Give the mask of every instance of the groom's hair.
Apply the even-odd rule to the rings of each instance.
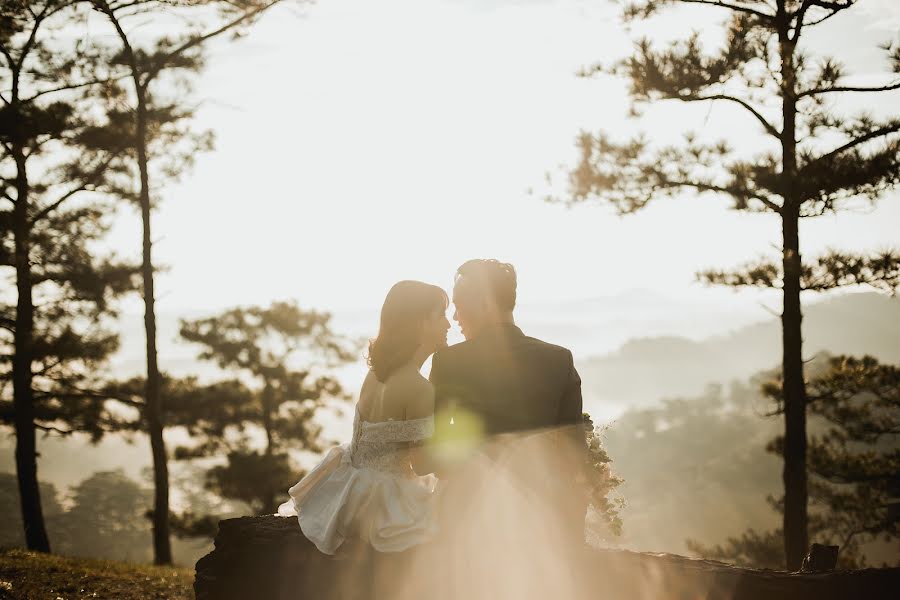
[[[466,262],[457,269],[456,281],[465,276],[468,283],[490,295],[499,309],[511,311],[515,308],[517,280],[516,271],[512,264],[501,262],[495,259],[473,259]]]

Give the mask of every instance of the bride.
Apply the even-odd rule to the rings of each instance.
[[[351,442],[330,450],[322,461],[289,491],[290,499],[279,507],[280,516],[296,516],[303,534],[324,554],[335,554],[343,543],[350,539],[361,541],[380,553],[398,553],[428,541],[437,532],[437,520],[434,509],[437,481],[426,465],[424,444],[434,431],[434,389],[419,371],[426,359],[438,349],[447,345],[447,333],[451,325],[445,315],[449,302],[447,294],[439,287],[416,281],[401,281],[392,287],[383,304],[378,335],[369,345],[368,372],[361,389],[356,407]]]

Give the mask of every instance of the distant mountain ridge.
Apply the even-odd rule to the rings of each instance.
[[[667,336],[629,340],[616,352],[578,362],[578,369],[582,377],[586,408],[600,413],[619,412],[630,406],[645,406],[666,398],[698,394],[710,383],[743,380],[763,370],[775,367],[781,362],[781,329],[779,320],[774,317],[768,321],[741,328],[727,335],[697,341],[675,336]],[[804,356],[809,358],[820,352],[860,355],[870,354],[885,362],[900,363],[900,299],[875,293],[857,293],[839,296],[808,305],[804,308]]]

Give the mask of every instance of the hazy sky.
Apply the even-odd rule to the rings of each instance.
[[[622,310],[643,294],[672,309],[653,323],[632,319],[613,339],[688,329],[707,335],[745,320],[766,318],[759,294],[714,292],[693,282],[695,270],[712,265],[725,267],[772,252],[781,240],[778,219],[727,211],[727,201],[708,197],[660,201],[639,214],[622,218],[594,205],[571,209],[542,202],[546,172],[562,175],[560,166],[572,162],[577,131],[606,129],[623,136],[642,130],[662,142],[687,129],[727,138],[736,148],[754,151],[761,140],[756,122],[733,107],[665,104],[649,111],[639,124],[626,119],[625,83],[614,79],[584,80],[573,75],[581,66],[627,55],[638,32],[671,39],[705,27],[709,43],[717,42],[715,23],[725,12],[704,7],[669,11],[663,20],[629,32],[619,21],[612,2],[441,0],[324,0],[301,10],[275,9],[239,41],[224,40],[211,47],[209,66],[198,82],[199,125],[216,131],[216,151],[202,156],[185,181],[161,191],[162,204],[154,219],[155,257],[169,269],[158,277],[159,312],[166,315],[214,311],[231,305],[294,298],[307,307],[374,314],[393,282],[411,277],[450,287],[455,267],[470,257],[495,257],[515,263],[520,275],[520,320],[529,321],[528,306],[552,307],[599,297],[623,297]],[[826,48],[847,62],[854,81],[874,81],[888,66],[875,45],[896,35],[900,22],[900,2],[869,0],[811,35],[813,49]],[[802,223],[803,253],[812,255],[828,246],[859,249],[897,246],[900,203],[895,193],[876,208]],[[140,237],[136,215],[130,213],[114,230],[113,245],[136,256]],[[723,318],[686,320],[685,305],[724,313]],[[897,105],[900,94],[882,95],[873,111]],[[359,332],[374,335],[374,317],[366,316]],[[143,339],[127,334],[124,343],[139,350]],[[762,298],[777,309],[777,294]],[[616,322],[616,314],[593,315]],[[128,311],[141,312],[135,298]]]

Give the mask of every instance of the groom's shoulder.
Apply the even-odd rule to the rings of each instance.
[[[453,360],[458,357],[467,353],[473,348],[472,342],[468,340],[439,349],[435,354],[433,360],[448,361]]]
[[[471,342],[466,341],[442,348],[436,351],[432,357],[431,372],[429,378],[433,383],[436,377],[442,378],[451,377],[451,373],[456,373],[466,361],[463,357],[471,346]]]
[[[524,338],[528,343],[541,348],[549,354],[559,355],[564,357],[571,356],[572,354],[571,350],[563,346],[545,341],[540,339],[528,336],[524,336]]]

